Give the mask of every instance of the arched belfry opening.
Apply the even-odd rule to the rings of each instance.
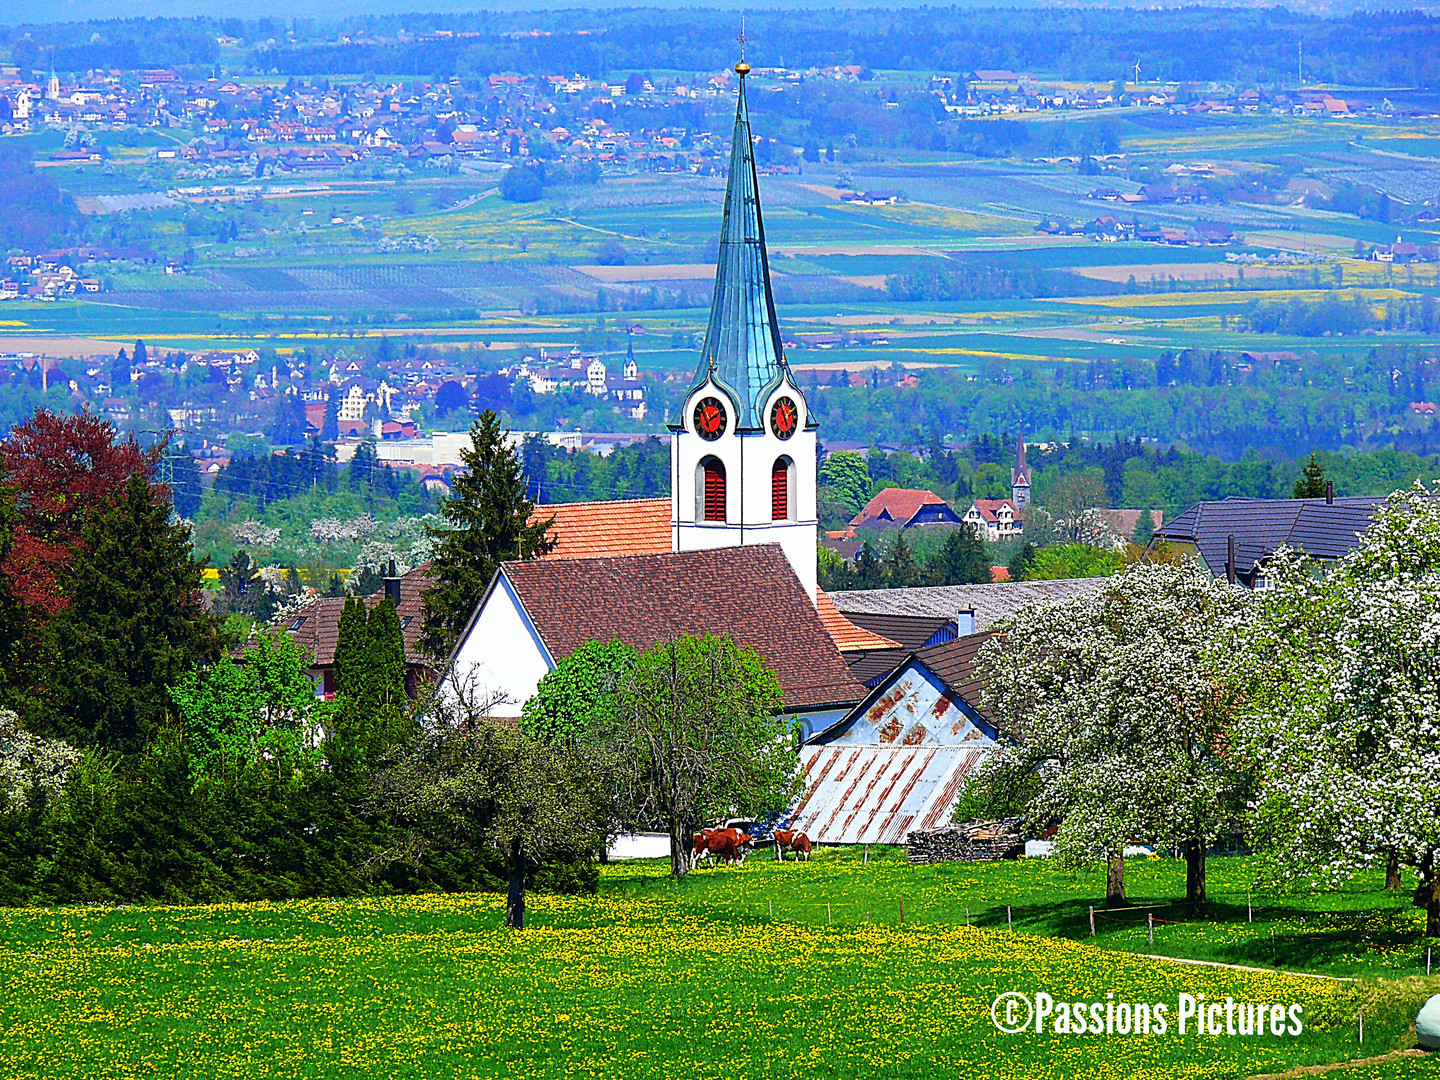
[[[696,481],[696,521],[724,523],[726,519],[726,465],[717,457],[708,454],[697,464]]]
[[[771,474],[771,521],[791,521],[795,519],[795,470],[794,461],[787,455],[782,455],[773,462]]]

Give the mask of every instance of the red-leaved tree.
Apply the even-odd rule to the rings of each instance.
[[[64,582],[79,546],[87,517],[106,508],[134,472],[150,480],[164,447],[142,448],[131,434],[119,440],[112,424],[87,412],[64,417],[41,409],[26,422],[13,428],[8,438],[0,443],[0,482],[14,491],[17,513],[10,550],[0,565],[0,571],[18,602],[41,622],[66,606]],[[167,497],[162,488],[155,487],[156,500]]]

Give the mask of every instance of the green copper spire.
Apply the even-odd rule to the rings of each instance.
[[[709,377],[729,392],[738,410],[739,429],[761,428],[764,398],[785,375],[786,365],[772,294],[745,90],[745,76],[750,69],[743,61],[735,67],[740,76],[738,98],[712,306],[700,361],[691,388],[698,387]]]

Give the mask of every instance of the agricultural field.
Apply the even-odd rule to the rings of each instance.
[[[761,853],[739,869],[704,870],[676,885],[658,863],[609,865],[597,897],[532,896],[525,931],[503,930],[503,898],[484,894],[175,907],[12,909],[0,913],[0,1066],[6,1076],[580,1077],[1248,1077],[1359,1057],[1378,1059],[1339,1076],[1386,1080],[1435,1075],[1435,1061],[1399,1052],[1414,1043],[1409,1018],[1440,982],[1412,969],[1415,920],[1365,879],[1340,894],[1282,899],[1258,894],[1254,924],[1236,905],[1254,869],[1246,859],[1216,859],[1211,872],[1218,906],[1188,939],[1168,921],[1151,948],[1135,941],[1135,926],[1108,925],[1092,941],[1075,925],[1101,883],[1035,863],[910,867],[896,850],[822,851],[811,863],[778,865]],[[1299,1036],[1102,1035],[1002,1034],[990,1021],[991,1004],[999,993],[1042,991],[1066,1001],[1175,1002],[1180,994],[1302,1005],[1305,1031]],[[1128,869],[1137,913],[1184,890],[1174,860],[1134,860]],[[1139,953],[1223,957],[1270,969],[1246,942],[1273,940],[1275,966],[1309,974],[1179,964]],[[1357,1014],[1364,1009],[1365,1043],[1357,1046]]]
[[[856,153],[761,179],[775,288],[794,363],[831,366],[843,356],[806,339],[851,330],[842,360],[862,366],[931,363],[976,371],[985,358],[1050,362],[1144,359],[1185,347],[1312,351],[1322,356],[1355,350],[1354,339],[1251,332],[1243,320],[1253,304],[1341,293],[1381,308],[1387,299],[1436,295],[1436,263],[1394,267],[1354,257],[1355,245],[1388,244],[1400,230],[1389,222],[1314,208],[1312,195],[1358,182],[1411,204],[1440,197],[1440,129],[1433,120],[1313,119],[1264,115],[1172,116],[1154,109],[1023,117],[1035,130],[1026,145],[1036,151],[1066,131],[1102,127],[1126,157],[1086,174],[1067,161],[959,157],[927,152]],[[360,171],[299,182],[279,176],[247,182],[200,178],[166,184],[142,155],[158,135],[110,133],[115,157],[102,168],[69,166],[49,170],[65,188],[87,199],[169,190],[173,207],[109,215],[131,235],[148,234],[168,255],[192,258],[183,275],[137,265],[112,273],[106,293],[84,299],[8,304],[0,340],[120,341],[141,337],[169,348],[320,343],[341,350],[354,335],[398,335],[444,345],[489,342],[500,365],[515,345],[569,348],[601,317],[624,318],[651,335],[635,344],[648,371],[678,373],[693,364],[692,337],[704,330],[724,178],[676,173],[606,174],[595,184],[550,187],[536,203],[508,203],[497,194],[498,172]],[[1129,204],[1092,198],[1097,188],[1132,195],[1137,166],[1164,177],[1170,167],[1213,169],[1216,177],[1289,176],[1294,198]],[[1076,287],[1002,301],[897,299],[887,279],[980,270],[1047,272]],[[1042,217],[1082,222],[1106,215],[1176,230],[1207,220],[1227,223],[1238,239],[1225,249],[1041,235],[1034,228]],[[903,202],[871,206],[840,202],[841,186],[900,192]],[[1384,331],[1386,344],[1430,345],[1434,338],[1410,329]],[[1440,228],[1435,222],[1403,228],[1405,240],[1434,244]]]

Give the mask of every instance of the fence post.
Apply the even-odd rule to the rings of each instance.
[[[864,848],[864,856],[862,865],[868,867],[868,843]]]
[[[1432,947],[1427,946],[1426,953],[1426,974],[1428,977],[1431,973],[1432,957]]]
[[[1154,922],[1153,913],[1149,913],[1147,916],[1148,922],[1148,944],[1153,946],[1153,936]]]
[[[1253,895],[1247,891],[1247,922],[1253,923]]]
[[[773,922],[773,898],[768,902],[769,908],[769,917]]]
[[[1007,905],[1007,930],[1013,933],[1013,923],[1011,906]]]
[[[827,901],[827,925],[832,925],[831,909],[831,905]]]
[[[1363,1008],[1358,1015],[1358,1043],[1363,1045],[1364,1034],[1363,1015]]]
[[[966,926],[969,927],[970,925],[970,913],[968,903],[965,907],[966,917]]]
[[[905,920],[904,911],[904,902],[902,897],[899,902],[900,916],[900,922],[903,924]]]
[[[1095,914],[1093,905],[1089,907],[1089,916],[1090,936],[1096,936]]]

